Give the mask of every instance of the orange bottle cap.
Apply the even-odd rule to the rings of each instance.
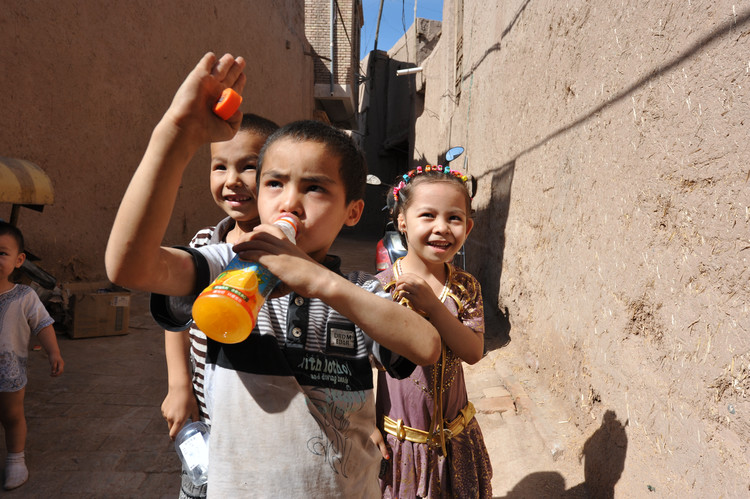
[[[225,120],[227,120],[235,114],[239,108],[242,102],[242,97],[235,91],[231,88],[226,88],[222,93],[213,110],[216,115]]]

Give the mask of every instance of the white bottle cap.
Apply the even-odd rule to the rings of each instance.
[[[276,225],[283,231],[285,235],[292,243],[296,244],[296,235],[298,230],[299,224],[299,219],[294,214],[290,213],[283,213],[273,224]]]

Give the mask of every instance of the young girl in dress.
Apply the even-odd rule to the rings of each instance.
[[[470,198],[465,176],[446,167],[429,165],[414,170],[403,176],[390,194],[395,202],[392,215],[399,232],[406,238],[408,254],[377,276],[395,300],[419,312],[437,328],[442,338],[442,354],[436,365],[417,367],[409,378],[397,380],[379,372],[377,395],[378,424],[387,446],[380,449],[390,462],[381,473],[381,487],[384,498],[442,497],[449,498],[491,498],[491,465],[480,428],[474,416],[474,407],[468,400],[461,361],[473,364],[482,359],[484,344],[483,304],[479,284],[472,275],[450,264],[472,229]]]
[[[52,319],[31,287],[11,282],[11,274],[25,262],[23,235],[15,226],[0,220],[0,421],[5,432],[5,440],[7,452],[4,477],[4,489],[9,490],[20,486],[28,480],[28,473],[24,454],[27,431],[24,409],[25,388],[27,381],[26,371],[30,337],[34,333],[47,353],[52,376],[59,376],[63,372],[64,364],[57,341]]]

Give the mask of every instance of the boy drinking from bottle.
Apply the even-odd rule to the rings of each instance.
[[[408,375],[415,364],[426,365],[436,362],[441,342],[434,327],[416,313],[391,301],[373,276],[356,272],[345,277],[338,273],[340,260],[327,252],[342,226],[356,224],[362,213],[366,170],[362,154],[344,133],[318,122],[297,122],[284,127],[269,137],[260,155],[258,179],[258,203],[261,225],[235,245],[219,244],[188,251],[160,246],[185,168],[198,147],[207,142],[230,139],[239,125],[240,112],[225,121],[212,114],[211,107],[226,86],[242,92],[244,60],[227,55],[217,60],[213,54],[206,54],[180,87],[164,117],[155,128],[145,154],[125,194],[113,226],[106,254],[107,272],[113,283],[170,296],[188,296],[181,301],[188,302],[214,279],[236,253],[244,260],[257,261],[282,280],[284,295],[268,300],[261,310],[255,330],[244,342],[229,345],[208,341],[206,375],[209,412],[212,418],[208,495],[220,497],[254,494],[260,496],[378,497],[379,452],[369,439],[375,419],[371,369],[368,358],[370,353],[396,377]],[[301,220],[295,246],[271,223],[283,212],[291,212]],[[180,300],[165,299],[157,317],[180,328]]]

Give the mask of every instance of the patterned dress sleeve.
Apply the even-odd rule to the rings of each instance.
[[[460,269],[454,268],[454,275],[452,287],[458,299],[457,304],[459,309],[458,316],[459,320],[465,325],[478,333],[484,333],[484,323],[483,302],[480,283],[469,273]]]

